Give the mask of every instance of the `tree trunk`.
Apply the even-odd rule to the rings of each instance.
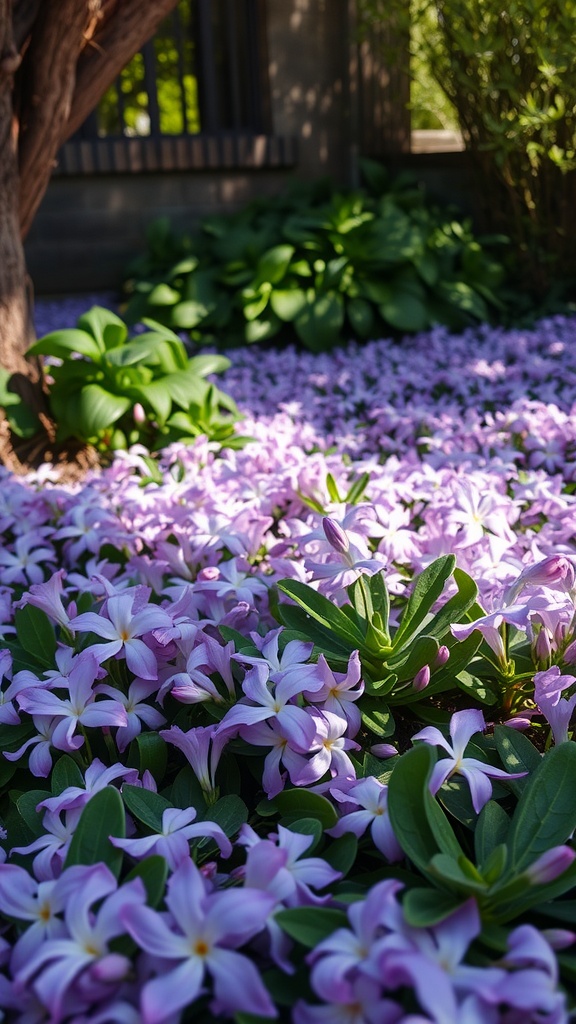
[[[33,340],[31,289],[28,285],[21,239],[25,236],[47,188],[58,149],[96,105],[101,95],[179,0],[0,0],[0,367],[34,381],[39,381],[39,368],[28,364],[23,355]],[[41,395],[37,387],[35,398],[30,399],[37,409]],[[22,67],[14,78],[22,59]]]
[[[11,0],[0,0],[0,366],[12,373],[20,373],[28,376],[31,371],[23,354],[30,341],[31,323],[24,254],[20,236],[18,196],[18,166],[17,162],[18,126],[12,103],[13,74],[17,67],[18,59],[12,38]]]

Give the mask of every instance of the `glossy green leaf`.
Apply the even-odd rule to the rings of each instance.
[[[16,805],[18,812],[25,823],[35,837],[39,837],[45,831],[42,823],[45,812],[43,808],[37,809],[38,804],[46,799],[50,798],[52,795],[49,791],[41,790],[31,790],[18,797],[16,801]]]
[[[313,352],[329,350],[340,341],[340,334],[344,321],[344,305],[342,296],[334,291],[319,295],[310,301],[294,321],[294,326],[299,337],[306,347]]]
[[[361,632],[353,624],[343,611],[322,595],[310,587],[295,580],[288,579],[278,582],[278,588],[300,606],[323,626],[336,634],[336,638],[341,638],[355,645],[362,643],[363,637]]]
[[[113,394],[98,384],[87,384],[82,389],[78,398],[76,413],[78,417],[76,427],[77,432],[76,436],[86,439],[94,438],[103,430],[109,427],[119,419],[132,405],[130,398],[117,394]]]
[[[22,648],[34,658],[38,663],[47,668],[53,668],[56,649],[56,638],[53,625],[42,610],[30,604],[26,604],[21,608],[16,610],[14,618],[17,638]]]
[[[344,912],[333,908],[318,907],[304,907],[282,910],[274,914],[274,919],[287,934],[292,938],[307,948],[313,949],[324,939],[333,933],[337,928],[347,928],[348,920]]]
[[[222,829],[226,836],[231,837],[235,836],[241,827],[248,819],[248,809],[242,799],[235,794],[229,794],[219,799],[215,804],[208,807],[204,815],[202,820],[208,820],[216,822]]]
[[[296,821],[304,816],[317,819],[324,829],[332,828],[339,818],[332,803],[321,795],[302,788],[285,789],[274,797],[274,803],[282,817],[283,824],[289,825],[291,821]]]
[[[103,353],[103,348],[97,342],[92,335],[85,331],[74,328],[70,328],[49,333],[33,344],[27,351],[27,356],[37,356],[41,355],[52,356],[66,360],[70,358],[72,354],[76,353],[98,363]]]
[[[286,244],[280,244],[269,249],[261,256],[258,262],[256,270],[255,287],[257,287],[264,282],[269,282],[273,284],[277,284],[284,278],[295,250],[293,245]]]
[[[77,787],[85,790],[85,785],[84,778],[77,763],[73,759],[70,755],[66,754],[59,757],[53,767],[51,775],[52,795],[59,795],[66,789],[70,787]]]
[[[576,744],[569,740],[550,749],[530,778],[523,791],[512,819],[507,842],[510,852],[510,871],[516,873],[522,871],[550,848],[566,842],[576,828],[576,789],[574,782],[576,775]]]
[[[122,798],[127,808],[133,816],[146,825],[153,831],[160,833],[162,829],[162,818],[164,811],[173,806],[166,798],[155,792],[125,783],[122,788]]]
[[[408,890],[402,902],[403,913],[408,924],[414,927],[423,928],[433,927],[451,915],[461,904],[461,900],[453,894],[430,888],[413,888]]]
[[[494,737],[498,753],[506,771],[510,773],[527,772],[526,777],[515,780],[510,780],[510,788],[518,795],[522,792],[527,784],[531,773],[538,769],[542,761],[542,755],[526,736],[514,729],[506,726],[496,726],[494,730]]]
[[[446,582],[453,573],[456,563],[455,555],[444,555],[432,562],[416,579],[405,610],[397,631],[393,638],[393,646],[395,651],[399,650],[409,637],[413,635],[424,620],[430,610],[442,593]]]
[[[92,335],[102,350],[107,350],[123,343],[128,333],[125,323],[114,313],[110,310],[99,306],[94,306],[77,320],[77,328],[85,331]]]
[[[352,833],[347,833],[332,841],[322,854],[322,857],[331,867],[340,872],[344,878],[355,864],[358,850],[358,838]]]
[[[498,846],[507,842],[510,824],[510,819],[504,808],[494,800],[490,800],[484,806],[478,818],[474,836],[475,855],[480,868],[484,865],[493,852]]]
[[[125,838],[125,813],[121,796],[115,787],[106,787],[93,795],[84,807],[70,844],[64,864],[64,869],[76,864],[90,865],[102,862],[106,864],[115,876],[119,877],[123,856],[122,851],[111,844],[108,837]]]
[[[168,865],[164,857],[157,855],[153,855],[141,861],[126,875],[125,883],[135,878],[141,878],[146,889],[147,899],[147,905],[154,908],[159,906],[165,894],[168,871]]]

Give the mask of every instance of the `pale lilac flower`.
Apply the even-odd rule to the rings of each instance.
[[[194,704],[212,700],[217,703],[222,703],[224,699],[217,687],[208,674],[211,670],[209,654],[205,643],[201,642],[188,654],[185,671],[179,671],[167,677],[158,692],[158,699],[162,704],[166,694],[170,692],[174,698],[185,704]]]
[[[69,629],[70,619],[69,613],[64,607],[62,600],[64,592],[63,582],[66,578],[66,571],[61,569],[53,574],[46,582],[33,584],[18,603],[19,607],[29,604],[40,609],[54,622]],[[72,603],[71,607],[72,615],[76,615],[76,605]]]
[[[217,788],[215,780],[216,772],[222,751],[229,738],[227,734],[219,732],[218,726],[212,725],[204,727],[196,727],[184,732],[178,726],[173,726],[168,730],[161,731],[160,736],[183,752],[199,782],[202,789],[210,800],[217,794]]]
[[[346,751],[361,749],[358,743],[346,737],[348,725],[346,719],[330,712],[312,711],[310,715],[315,725],[315,737],[309,749],[312,756],[294,780],[297,785],[309,785],[320,780],[329,770],[333,776],[356,777],[355,768]]]
[[[53,692],[42,689],[27,689],[18,694],[17,699],[21,709],[32,715],[40,715],[62,719],[52,733],[52,745],[58,749],[72,751],[79,749],[84,743],[84,737],[75,733],[79,725],[88,727],[105,726],[127,726],[127,717],[125,709],[115,700],[96,701],[93,683],[97,676],[99,665],[91,647],[77,658],[68,678],[69,699],[61,699]]]
[[[534,698],[539,710],[548,722],[552,730],[555,745],[568,740],[568,731],[576,703],[576,690],[567,699],[561,696],[565,690],[576,687],[576,676],[561,674],[559,667],[555,665],[545,671],[537,672],[534,676],[535,691]]]
[[[416,1021],[413,1017],[407,1018],[403,1009],[397,1002],[382,996],[382,986],[374,979],[360,975],[349,981],[347,990],[335,992],[328,979],[315,979],[315,993],[326,1002],[321,1005],[312,1005],[300,1000],[296,1002],[292,1015],[293,1024],[401,1024],[401,1022]],[[425,1018],[419,1018],[423,1023]]]
[[[182,862],[169,881],[166,903],[170,915],[169,919],[144,906],[128,906],[119,914],[124,925],[138,945],[160,962],[167,961],[156,977],[144,984],[141,997],[142,1024],[161,1024],[180,1010],[191,1005],[203,989],[206,970],[212,976],[215,997],[219,1005],[228,1012],[243,1012],[272,1017],[276,1016],[276,1010],[253,962],[234,950],[261,931],[275,902],[274,897],[262,891],[230,889],[208,895],[203,877],[191,859]]]
[[[56,796],[47,798],[39,803],[38,806],[57,814],[64,810],[68,810],[72,808],[83,808],[93,795],[120,778],[132,785],[137,784],[138,772],[136,768],[129,768],[122,764],[116,764],[107,767],[96,757],[84,772],[84,787],[76,786],[68,787]]]
[[[312,892],[312,888],[324,888],[341,878],[341,874],[319,857],[301,857],[314,841],[312,836],[294,832],[279,824],[276,834],[271,833],[266,841],[261,839],[248,824],[244,824],[239,831],[238,843],[247,847],[249,854],[256,850],[262,842],[276,841],[278,849],[285,852],[285,859],[282,865],[277,867],[267,886],[267,890],[275,895],[277,900],[290,907],[326,903],[331,896],[319,896]]]
[[[73,619],[71,624],[74,632],[92,632],[106,639],[107,643],[91,645],[90,651],[101,663],[110,657],[120,655],[125,657],[129,669],[138,677],[148,680],[157,678],[157,663],[153,653],[143,640],[138,638],[155,629],[172,627],[173,623],[167,612],[156,605],[147,605],[134,612],[134,604],[138,597],[130,591],[108,597],[106,603],[107,616],[90,612],[84,613]]]
[[[31,750],[27,764],[30,771],[35,777],[48,778],[52,767],[52,758],[51,751],[53,734],[59,723],[58,718],[41,715],[32,715],[32,721],[37,734],[26,741],[14,752],[3,751],[3,756],[10,761],[15,761],[20,759],[26,751]]]
[[[100,684],[94,689],[97,694],[106,694],[124,708],[127,722],[126,726],[119,726],[116,735],[116,743],[120,754],[124,751],[133,739],[142,732],[142,722],[151,730],[156,730],[166,722],[164,715],[144,701],[158,690],[157,680],[148,680],[136,679],[130,684],[127,695],[116,688],[104,683]]]
[[[472,736],[485,730],[486,726],[482,712],[474,709],[455,712],[451,717],[450,726],[451,745],[437,727],[426,726],[412,737],[413,741],[423,741],[443,748],[450,757],[439,760],[434,766],[430,781],[430,790],[434,795],[453,774],[460,774],[464,776],[469,785],[474,809],[478,814],[491,797],[492,791],[491,777],[503,780],[523,777],[527,772],[510,773],[474,758],[466,757],[465,750]]]
[[[60,815],[50,811],[45,812],[42,823],[45,833],[26,846],[22,847],[13,847],[10,852],[25,855],[34,853],[33,866],[36,878],[40,881],[49,881],[59,876],[75,831],[82,812],[82,808],[74,808],[64,812],[64,822]]]
[[[115,846],[124,850],[137,860],[155,854],[163,856],[166,860],[170,869],[174,872],[182,862],[191,855],[189,843],[191,839],[210,837],[216,842],[222,855],[226,857],[232,853],[232,845],[219,825],[209,820],[193,823],[198,813],[191,807],[184,810],[177,808],[165,808],[162,817],[162,829],[160,833],[135,839],[124,839],[110,836],[110,842]]]
[[[292,699],[302,692],[302,683],[297,673],[291,671],[282,676],[279,682],[272,687],[268,686],[270,669],[267,664],[258,662],[247,673],[242,685],[247,700],[241,700],[228,711],[218,726],[220,734],[225,732],[229,735],[243,726],[247,726],[270,719],[275,720],[282,733],[296,751],[305,753],[309,750],[316,734],[316,725],[309,711],[291,703]],[[322,685],[318,679],[318,687]]]
[[[304,689],[304,695],[307,700],[316,704],[322,704],[322,712],[329,712],[346,719],[348,726],[348,738],[352,738],[359,731],[361,724],[361,713],[354,703],[360,698],[364,691],[364,683],[361,677],[361,665],[358,651],[354,651],[350,656],[346,673],[336,673],[331,670],[324,656],[320,654],[317,664],[317,674],[322,682],[321,686],[312,690]]]
[[[131,968],[128,959],[110,951],[109,942],[125,932],[121,919],[122,912],[139,906],[146,901],[146,892],[141,879],[135,879],[118,889],[116,880],[104,863],[88,867],[80,866],[69,869],[81,884],[76,885],[73,898],[68,899],[64,915],[67,932],[66,937],[45,941],[15,975],[16,985],[23,989],[32,987],[55,1022],[61,1020],[65,997],[80,974],[90,969],[94,970],[94,979],[107,975],[120,983]],[[97,912],[93,912],[93,904],[102,901]]]
[[[282,735],[277,722],[273,719],[256,723],[250,726],[240,727],[239,736],[252,746],[263,746],[271,748],[265,758],[262,779],[262,786],[269,799],[273,799],[284,787],[287,772],[281,772],[280,766],[284,765],[291,780],[295,785],[295,780],[306,764],[305,758],[290,747],[288,739]]]
[[[329,790],[335,799],[354,804],[364,809],[349,812],[342,816],[334,827],[327,830],[328,834],[337,837],[351,832],[359,838],[369,828],[374,844],[390,863],[404,859],[404,853],[394,834],[387,810],[387,801],[388,787],[381,783],[375,777],[367,777],[357,782],[344,793],[336,788]]]
[[[527,586],[543,586],[569,593],[574,590],[575,580],[575,571],[573,562],[565,556],[559,554],[549,556],[541,561],[526,567],[512,586],[506,592],[504,599],[504,604],[514,604],[522,590]]]
[[[53,548],[45,543],[42,537],[42,531],[35,531],[17,537],[14,543],[14,551],[10,552],[7,548],[0,549],[0,564],[3,584],[41,584],[44,580],[44,570],[42,566],[52,566],[55,560],[55,553]]]
[[[565,845],[557,845],[547,850],[531,864],[525,873],[530,883],[534,885],[545,884],[556,879],[568,869],[576,857],[576,851]]]

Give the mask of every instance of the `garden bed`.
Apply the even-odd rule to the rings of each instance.
[[[405,342],[376,341],[316,356],[290,348],[232,350],[232,365],[217,381],[245,414],[236,431],[252,439],[237,451],[200,438],[192,445],[172,444],[155,460],[139,445],[68,485],[49,464],[21,479],[0,470],[0,615],[4,639],[0,742],[1,817],[0,912],[4,917],[0,1003],[8,1021],[171,1024],[230,1018],[244,1024],[271,1017],[300,1024],[320,1022],[568,1022],[576,978],[574,852],[576,747],[569,736],[576,678],[574,647],[576,320],[553,318],[525,331],[483,328],[455,336],[440,328]],[[38,304],[38,333],[73,324],[80,309]]]

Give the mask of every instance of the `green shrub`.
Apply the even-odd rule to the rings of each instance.
[[[187,330],[195,342],[223,346],[266,341],[277,335],[294,338],[313,351],[327,350],[352,338],[370,339],[392,331],[402,333],[423,331],[438,322],[456,329],[488,319],[503,309],[502,286],[504,273],[502,265],[473,234],[470,221],[459,219],[453,210],[434,207],[407,175],[390,182],[382,166],[364,160],[363,169],[368,190],[334,191],[324,182],[281,197],[256,201],[237,214],[206,217],[192,241],[168,235],[165,220],[152,226],[149,237],[149,252],[132,265],[125,316],[134,324],[146,314],[176,330]],[[158,254],[179,248],[177,261],[163,263]]]
[[[523,290],[540,299],[557,290],[561,278],[567,296],[573,298],[576,273],[576,238],[569,226],[576,198],[576,0],[516,0],[508,4],[495,0],[415,0],[362,0],[363,19],[373,26],[396,18],[404,30],[410,18],[412,29],[412,69],[425,66],[454,108],[467,149],[473,154],[479,173],[478,204],[489,230],[503,231],[511,237],[516,276]]]
[[[94,307],[78,319],[77,328],[55,331],[38,340],[28,351],[29,355],[49,357],[51,362],[47,365],[50,410],[57,427],[57,441],[75,438],[95,445],[102,453],[139,442],[154,451],[176,440],[188,442],[203,434],[214,440],[231,445],[238,443],[233,424],[240,418],[234,401],[204,378],[229,367],[229,360],[218,354],[189,357],[180,338],[166,327],[152,321],[146,321],[149,331],[129,338],[127,325],[112,312],[100,307]]]

